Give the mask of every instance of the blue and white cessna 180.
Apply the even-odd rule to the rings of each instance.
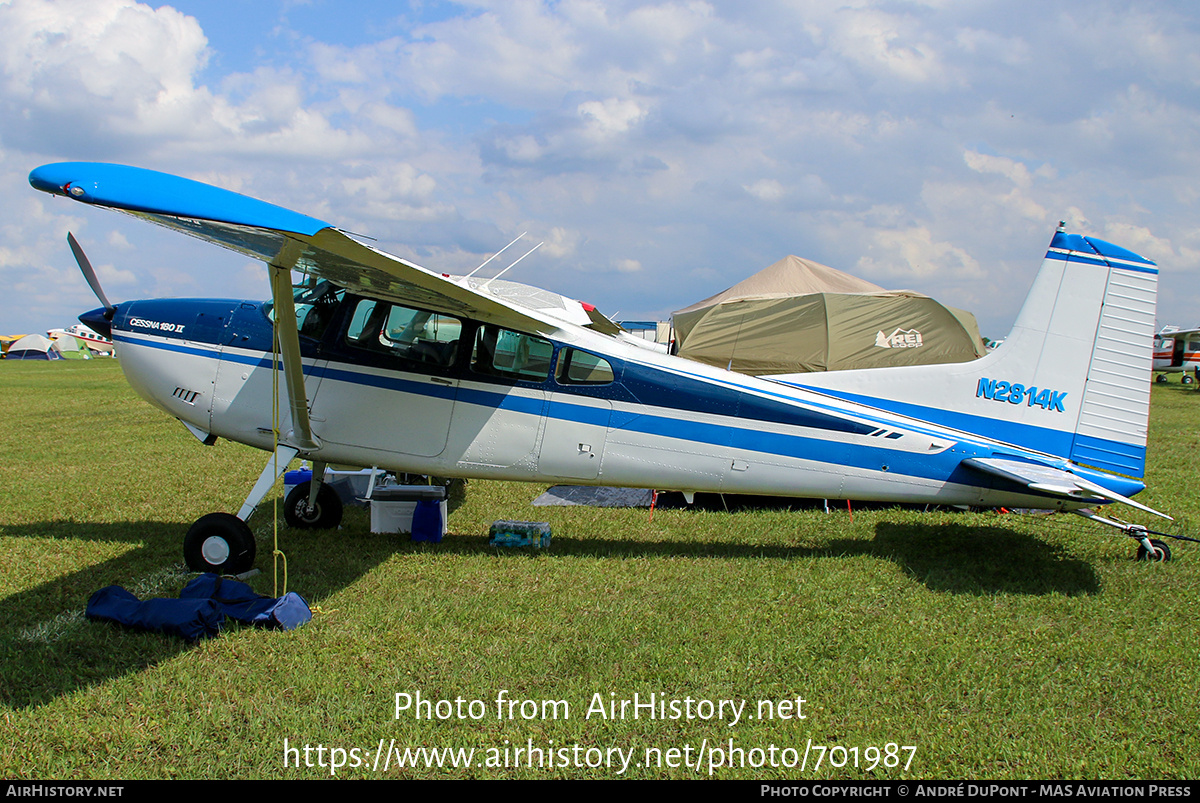
[[[436,273],[363,244],[325,222],[223,189],[139,168],[95,163],[59,163],[36,168],[29,176],[34,188],[83,203],[110,207],[260,259],[269,265],[272,300],[158,299],[108,304],[74,238],[71,247],[104,306],[80,319],[115,342],[125,376],[142,396],[180,421],[205,444],[222,437],[274,452],[238,515],[212,513],[195,522],[184,541],[191,567],[238,572],[252,564],[255,544],[246,520],[293,458],[311,459],[318,479],[329,463],[432,475],[782,496],[1068,510],[1119,528],[1140,543],[1139,557],[1165,561],[1170,550],[1145,527],[1098,515],[1087,508],[1116,501],[1163,516],[1129,498],[1143,487],[1148,418],[1151,353],[1158,272],[1154,263],[1112,244],[1058,230],[1010,336],[997,351],[969,363],[754,378],[648,350],[615,334],[606,320],[574,301],[519,285]],[[294,490],[284,508],[295,526],[335,527],[342,513],[335,493],[317,479]],[[283,382],[276,382],[272,343],[277,337]],[[308,289],[293,290],[292,271],[308,275]],[[280,424],[271,425],[276,400]]]

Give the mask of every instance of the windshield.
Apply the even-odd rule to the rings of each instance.
[[[295,307],[297,328],[300,334],[311,337],[318,338],[322,335],[345,291],[325,280],[314,283],[308,282],[293,287],[293,295]],[[262,306],[263,312],[270,321],[274,322],[274,303],[268,299]]]

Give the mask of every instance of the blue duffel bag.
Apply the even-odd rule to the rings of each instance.
[[[181,592],[179,599],[156,598],[142,601],[121,586],[108,586],[94,593],[87,604],[86,615],[89,619],[116,623],[133,629],[159,632],[193,641],[218,634],[226,616],[242,624],[275,629],[290,630],[310,620],[312,615],[307,603],[292,591],[277,599],[257,594],[246,584],[207,572],[191,580]]]
[[[205,573],[191,580],[180,593],[182,599],[202,599],[215,601],[226,616],[243,624],[276,629],[290,630],[311,620],[312,615],[308,605],[297,593],[289,592],[278,599],[257,594],[247,584],[211,573]]]
[[[159,632],[193,641],[218,634],[225,617],[218,603],[211,599],[153,599],[142,601],[126,589],[116,585],[103,588],[94,593],[87,604],[86,617],[92,620],[113,622],[133,629]]]

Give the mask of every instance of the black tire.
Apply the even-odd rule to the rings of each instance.
[[[1140,561],[1163,562],[1167,562],[1171,560],[1171,552],[1166,543],[1158,539],[1151,539],[1150,542],[1157,552],[1152,557],[1144,545],[1140,545],[1137,552],[1137,559]]]
[[[343,507],[340,497],[329,485],[320,482],[313,510],[308,512],[307,507],[311,481],[295,486],[285,499],[284,508],[284,518],[289,527],[300,529],[334,529],[340,524],[343,516]]]
[[[1181,383],[1185,385],[1190,385],[1195,381],[1193,377],[1185,373],[1181,379]]]
[[[1164,384],[1168,381],[1166,375],[1160,373],[1155,376],[1155,382],[1159,384]]]
[[[253,566],[256,554],[256,544],[250,528],[242,520],[231,514],[219,512],[204,515],[192,525],[185,536],[183,548],[185,561],[189,569],[200,572],[214,572],[220,574],[240,574]]]

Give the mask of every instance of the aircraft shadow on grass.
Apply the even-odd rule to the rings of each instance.
[[[699,541],[665,541],[608,540],[595,538],[560,538],[553,542],[549,557],[571,554],[624,558],[646,556],[751,559],[842,558],[868,556],[893,561],[915,580],[936,592],[972,595],[1011,594],[1044,595],[1055,593],[1071,596],[1098,594],[1101,583],[1090,563],[1063,555],[1060,551],[1036,537],[993,526],[934,525],[881,523],[877,525],[874,540],[840,539],[815,547]],[[534,555],[528,550],[500,551],[514,557]],[[451,546],[464,552],[478,552],[479,546]]]
[[[597,557],[693,557],[729,560],[782,560],[870,556],[895,562],[911,577],[935,592],[974,595],[1007,594],[1045,594],[1086,595],[1099,593],[1099,581],[1090,564],[1067,556],[1035,537],[995,526],[895,524],[878,523],[873,540],[838,539],[818,547],[685,540],[669,541],[558,537],[547,551],[492,548],[484,536],[448,534],[440,544],[415,544],[400,536],[379,535],[354,528],[336,534],[344,549],[305,550],[303,541],[321,536],[288,532],[282,546],[287,551],[292,584],[312,605],[348,586],[392,556],[427,551],[464,555],[494,553],[497,559],[556,559],[582,555]],[[74,691],[152,667],[192,649],[190,643],[157,634],[133,632],[83,619],[82,613],[92,592],[112,584],[128,586],[147,573],[145,565],[178,566],[179,578],[167,578],[151,596],[173,596],[183,585],[185,575],[174,544],[181,525],[173,522],[93,523],[49,522],[22,528],[22,535],[31,537],[138,543],[139,548],[6,597],[7,614],[0,626],[0,703],[16,708],[36,707]],[[260,567],[269,572],[269,550],[261,546]],[[270,593],[270,583],[258,583],[260,592]]]
[[[868,554],[894,561],[909,575],[933,591],[973,595],[1008,594],[1042,595],[1056,593],[1071,596],[1097,594],[1100,590],[1099,579],[1089,562],[1064,555],[1060,550],[1038,537],[997,526],[895,524],[884,522],[877,525],[874,540],[866,543],[857,541],[833,542],[829,550],[836,554]]]

